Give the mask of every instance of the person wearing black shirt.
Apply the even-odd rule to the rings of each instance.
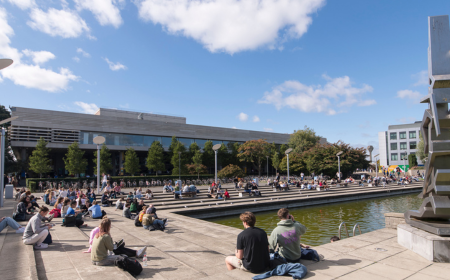
[[[110,203],[108,195],[108,191],[105,191],[102,196],[101,198],[101,202],[103,207],[109,207],[110,205]]]
[[[245,230],[240,233],[237,238],[237,245],[235,253],[235,256],[228,256],[225,261],[228,270],[239,269],[255,273],[261,273],[267,270],[270,265],[269,244],[266,232],[264,230],[254,227],[256,219],[253,213],[249,212],[245,212],[240,215],[240,218],[244,226]]]

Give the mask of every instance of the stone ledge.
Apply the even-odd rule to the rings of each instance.
[[[29,263],[30,277],[31,280],[39,280],[38,275],[35,256],[34,249],[32,245],[23,245],[26,246],[29,259]]]

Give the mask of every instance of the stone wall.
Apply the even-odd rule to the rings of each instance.
[[[404,213],[385,213],[385,226],[386,228],[397,229],[397,225],[401,224],[405,224]]]

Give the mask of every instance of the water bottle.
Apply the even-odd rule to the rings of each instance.
[[[143,266],[146,267],[147,265],[147,258],[146,254],[144,254],[143,261]]]

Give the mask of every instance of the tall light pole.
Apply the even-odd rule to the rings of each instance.
[[[290,148],[286,150],[285,153],[287,157],[287,181],[289,185],[289,153],[293,151],[292,150],[294,149]]]
[[[378,164],[377,157],[380,155],[378,154],[374,156],[376,165],[376,177],[378,177]]]
[[[179,156],[179,180],[181,183],[181,151],[178,152]],[[181,188],[183,186],[180,186],[180,190]]]
[[[96,136],[93,140],[94,144],[97,144],[97,194],[101,193],[100,192],[99,185],[100,187],[100,145],[102,145],[107,140],[102,136]]]
[[[340,166],[340,155],[344,154],[343,153],[343,151],[341,151],[336,154],[336,155],[338,158],[338,178],[339,182],[341,181],[341,177]]]
[[[267,160],[267,179],[269,179],[269,173],[268,162],[269,156],[268,155],[266,156]]]
[[[221,144],[217,144],[215,145],[214,145],[212,149],[214,150],[215,156],[215,184],[217,187],[217,158],[218,150],[221,148]]]
[[[3,126],[1,130],[0,141],[0,185],[1,183],[0,192],[0,207],[3,207],[4,195],[4,188],[5,184],[4,180],[5,156],[5,150],[6,134],[5,129]],[[0,59],[0,70],[5,68],[9,66],[13,63],[13,60],[9,59]],[[4,120],[0,122],[0,125],[2,125],[12,121],[13,120],[17,119],[19,117],[13,117]]]

